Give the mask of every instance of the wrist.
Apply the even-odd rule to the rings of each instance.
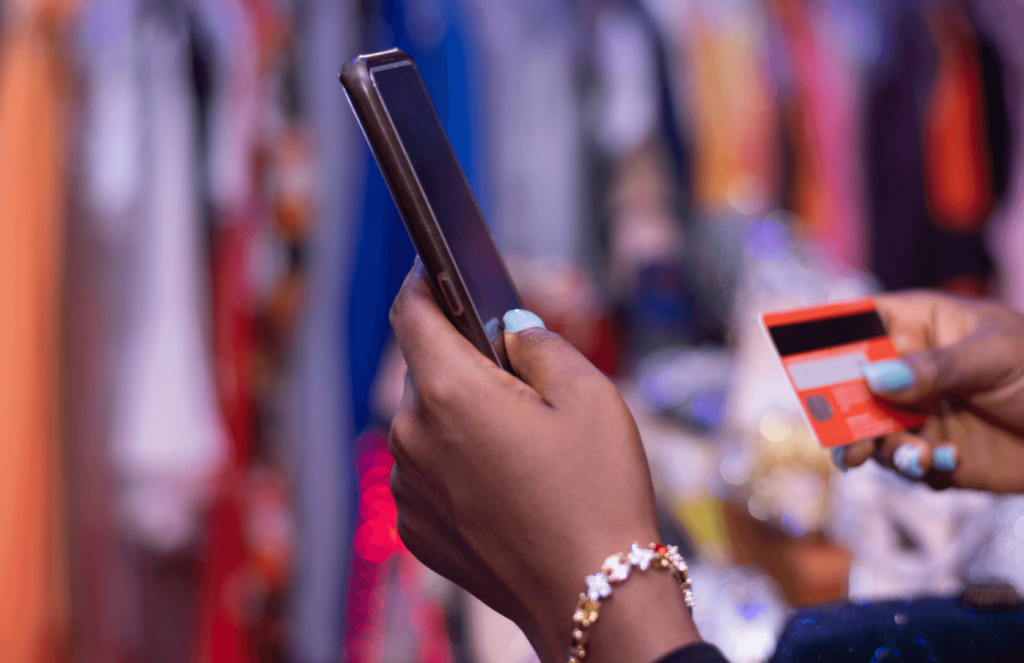
[[[585,653],[581,655],[582,663],[609,663],[616,661],[652,662],[677,649],[701,640],[685,597],[689,590],[679,586],[686,574],[678,576],[675,568],[664,568],[654,563],[633,569],[625,580],[612,580],[614,591],[601,599],[595,610],[600,617],[592,623],[584,622],[582,626]],[[566,663],[574,630],[578,633],[582,625],[578,621],[590,608],[580,609],[584,601],[579,596],[587,591],[590,574],[574,573],[579,579],[554,593],[549,600],[534,604],[539,608],[530,612],[530,619],[523,626],[543,663]],[[586,567],[593,573],[598,570],[592,562]]]
[[[700,637],[679,587],[671,573],[653,569],[647,572],[632,575],[629,580],[617,585],[612,596],[602,602],[600,621],[590,628],[587,663],[614,663],[620,661],[631,661],[653,663],[672,651],[698,641]]]

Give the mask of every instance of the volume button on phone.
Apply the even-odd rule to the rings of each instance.
[[[456,292],[453,284],[449,276],[446,271],[442,271],[437,278],[440,289],[448,305],[450,313],[454,316],[461,316],[464,310],[461,300]]]

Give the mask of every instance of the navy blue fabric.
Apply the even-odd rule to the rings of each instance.
[[[726,660],[715,646],[702,642],[684,647],[675,651],[658,661],[657,663],[726,663]]]
[[[801,610],[791,618],[784,630],[771,663],[802,663],[806,662],[837,663],[849,662],[866,663],[942,663],[995,663],[1024,661],[1024,611],[985,611],[966,607],[959,598],[931,598],[909,601],[896,601],[861,605],[839,604]]]

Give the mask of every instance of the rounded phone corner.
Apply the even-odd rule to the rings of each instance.
[[[366,62],[365,56],[358,56],[352,60],[343,64],[338,75],[339,81],[346,90],[367,89],[370,85],[370,72]]]

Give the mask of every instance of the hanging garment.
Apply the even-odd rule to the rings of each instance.
[[[107,657],[108,645],[126,659],[141,657],[151,661],[191,659],[194,655],[196,606],[199,591],[196,546],[202,516],[228,449],[215,398],[207,332],[209,319],[204,294],[206,271],[198,200],[200,163],[196,150],[199,133],[194,103],[192,44],[181,5],[133,0],[95,0],[84,17],[79,54],[83,76],[82,208],[98,255],[102,256],[102,295],[105,320],[104,358],[110,393],[104,397],[104,460],[108,462],[117,529],[100,549],[108,553],[107,563],[98,567],[81,599],[83,606],[99,606],[95,618],[105,627],[91,649]]]
[[[205,142],[207,147],[206,158],[207,189],[217,217],[216,226],[221,227],[246,218],[239,211],[249,205],[256,185],[254,181],[253,151],[259,138],[260,122],[266,110],[260,104],[268,102],[260,75],[261,54],[257,22],[259,16],[249,0],[211,0],[196,4],[196,21],[208,37],[214,71]]]
[[[0,660],[33,663],[55,662],[67,654],[67,622],[62,474],[64,470],[58,442],[60,366],[58,359],[60,291],[64,213],[66,141],[66,66],[59,47],[72,3],[53,0],[7,3],[0,49],[0,311],[0,459],[0,606]]]
[[[182,14],[172,7],[145,5],[136,22],[142,48],[138,56],[139,99],[144,130],[143,191],[137,222],[138,241],[131,284],[127,331],[117,369],[113,440],[113,461],[123,485],[119,506],[129,531],[139,542],[158,550],[171,551],[188,543],[197,533],[199,510],[204,506],[227,451],[226,436],[216,406],[210,361],[203,329],[208,319],[203,290],[203,269],[197,194],[195,141],[197,136],[192,95],[188,83],[189,39]]]
[[[578,187],[588,192],[590,214],[583,243],[600,247],[600,273],[608,272],[609,289],[617,295],[635,291],[639,272],[650,265],[675,263],[681,252],[683,236],[677,216],[675,169],[665,144],[659,113],[662,108],[658,36],[642,12],[594,5],[581,18],[587,53],[584,77],[591,82],[583,94],[587,104],[581,115],[594,118],[588,125],[589,168],[580,173]]]
[[[992,206],[992,163],[987,140],[982,64],[978,46],[962,11],[956,4],[946,3],[928,14],[928,25],[938,53],[937,67],[924,122],[925,185],[929,210],[936,223],[941,227],[961,232],[977,231],[987,218]]]
[[[69,452],[74,454],[73,475],[69,477],[73,546],[70,559],[76,588],[72,596],[74,615],[80,634],[75,643],[81,662],[126,661],[138,656],[140,642],[139,579],[133,551],[120,525],[118,472],[112,461],[112,417],[118,398],[116,367],[123,351],[135,259],[144,173],[142,165],[144,136],[143,117],[137,77],[136,0],[95,0],[84,10],[76,27],[75,58],[80,76],[79,121],[82,138],[71,167],[76,176],[75,204],[69,231],[69,306],[68,335],[75,340],[69,350],[69,364],[77,371],[69,388]]]
[[[964,232],[940,227],[930,212],[926,198],[924,123],[928,114],[935,76],[935,53],[924,17],[910,8],[893,5],[884,14],[887,36],[883,43],[883,55],[870,71],[865,111],[864,169],[871,233],[870,253],[872,269],[887,289],[919,287],[947,287],[977,292],[983,289],[991,273],[991,264],[979,231]]]
[[[246,621],[247,614],[241,605],[253,575],[246,576],[245,567],[249,557],[243,522],[247,473],[252,462],[256,417],[253,389],[255,381],[254,304],[249,277],[251,273],[254,205],[233,210],[229,214],[241,216],[227,222],[216,235],[213,265],[213,289],[214,355],[217,367],[217,385],[220,407],[230,439],[229,451],[206,524],[203,585],[197,660],[203,663],[244,663],[250,660],[251,644]]]
[[[760,3],[743,0],[739,2],[719,3],[694,0],[675,4],[673,29],[684,56],[681,85],[690,104],[688,122],[695,152],[695,204],[709,213],[750,214],[762,211],[768,202],[777,195],[776,158],[776,117],[775,96],[767,59],[767,26],[765,10]]]
[[[362,431],[372,421],[370,390],[385,345],[390,334],[387,312],[416,255],[410,240],[378,168],[367,149],[364,153],[367,165],[367,175],[360,229],[357,242],[347,317],[354,431]],[[482,106],[474,99],[469,82],[475,47],[459,2],[455,0],[427,3],[405,0],[384,3],[381,15],[367,18],[368,22],[379,25],[382,19],[389,28],[389,40],[372,42],[364,46],[370,51],[401,47],[414,59],[430,93],[451,144],[471,186],[476,192],[485,175],[475,166],[481,119],[478,112]],[[486,217],[486,201],[480,201]],[[481,86],[473,84],[472,90],[480,90]]]
[[[244,573],[248,553],[243,530],[245,479],[254,443],[255,410],[253,401],[254,329],[254,300],[251,282],[252,247],[258,209],[252,180],[257,137],[259,56],[253,27],[243,5],[236,0],[217,0],[200,3],[198,19],[209,37],[207,55],[214,71],[207,115],[210,120],[205,143],[209,194],[214,216],[211,253],[212,342],[217,396],[228,438],[228,451],[209,512],[204,520],[205,528],[196,658],[201,663],[244,663],[251,660],[251,640],[242,600],[250,594],[253,575]]]
[[[358,53],[357,3],[312,0],[306,3],[297,27],[300,47],[300,96],[311,125],[317,166],[313,186],[316,205],[310,241],[307,305],[300,325],[293,390],[291,430],[297,443],[292,462],[297,510],[296,562],[293,588],[291,656],[298,663],[336,663],[341,655],[342,606],[355,499],[347,446],[354,437],[346,318],[365,167],[363,140],[336,78],[340,64]]]
[[[483,75],[478,78],[488,124],[488,138],[484,148],[492,168],[486,182],[488,200],[481,201],[495,238],[504,255],[571,260],[578,257],[583,210],[580,185],[584,175],[581,150],[580,101],[576,80],[575,33],[572,14],[566,2],[471,0],[481,57]],[[477,176],[473,186],[478,193],[484,178]]]
[[[259,410],[257,382],[271,380],[270,367],[264,364],[262,376],[257,351],[257,265],[266,272],[268,256],[258,252],[258,239],[270,231],[260,224],[269,218],[266,196],[255,185],[266,181],[264,160],[258,159],[263,140],[271,138],[271,131],[261,122],[275,114],[276,107],[260,108],[261,102],[269,106],[279,102],[270,95],[269,64],[277,58],[279,40],[259,41],[260,32],[282,32],[281,18],[250,1],[218,0],[202,3],[199,17],[210,38],[214,70],[207,157],[210,195],[215,217],[212,245],[213,348],[218,399],[230,440],[230,453],[206,522],[197,658],[200,663],[246,663],[256,657],[259,621],[264,615],[250,604],[267,605],[273,579],[266,577],[256,558],[259,528],[249,507],[257,486],[255,471]]]
[[[865,267],[867,229],[861,204],[860,153],[860,70],[872,47],[872,20],[865,7],[846,0],[833,0],[823,3],[808,3],[801,0],[780,0],[772,5],[783,32],[792,76],[793,97],[789,117],[794,143],[794,176],[791,205],[802,226],[829,256],[853,268]]]

